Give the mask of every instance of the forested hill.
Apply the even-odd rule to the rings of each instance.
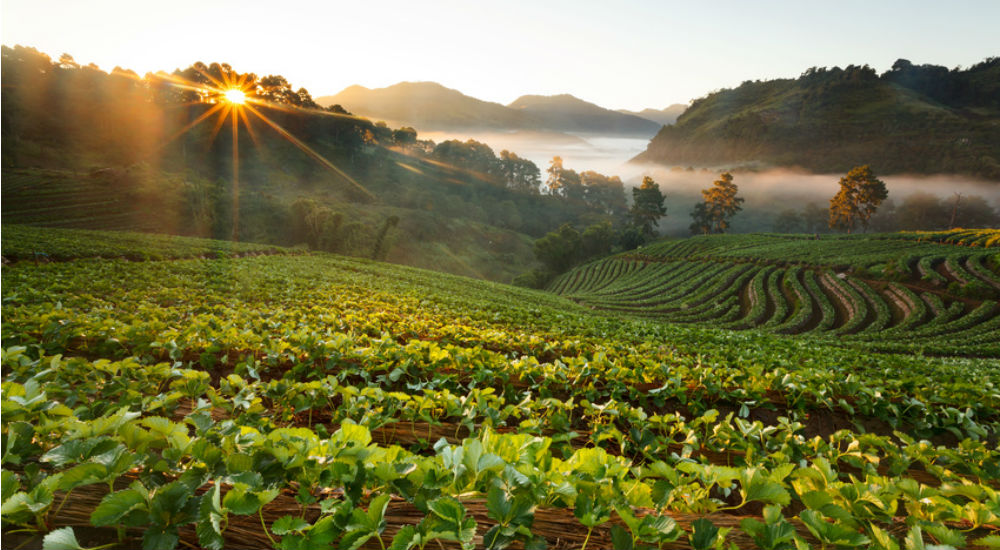
[[[747,165],[799,167],[816,172],[843,172],[859,164],[870,164],[882,173],[955,173],[1000,181],[1000,58],[994,57],[964,70],[928,65],[915,65],[902,58],[881,76],[868,66],[810,68],[797,79],[745,82],[737,88],[719,91],[695,101],[673,126],[664,127],[634,162],[649,162],[670,165],[718,166]]]
[[[551,96],[527,95],[519,98],[507,106],[474,98],[434,82],[402,82],[385,88],[369,89],[355,84],[335,95],[316,98],[316,103],[325,106],[338,104],[356,114],[401,125],[411,126],[420,131],[511,131],[560,132],[632,136],[644,138],[655,135],[662,123],[629,113],[609,110],[567,94]]]

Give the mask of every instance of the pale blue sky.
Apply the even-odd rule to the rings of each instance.
[[[901,56],[917,63],[967,66],[1000,53],[1000,0],[913,1],[843,0],[825,2],[772,0],[692,2],[608,0],[481,2],[451,0],[244,2],[175,0],[166,3],[131,0],[2,0],[1,43],[30,45],[55,57],[66,51],[83,63],[94,62],[108,71],[116,65],[142,72],[186,67],[195,61],[226,61],[240,71],[285,75],[293,85],[307,87],[314,96],[330,95],[353,83],[377,88],[405,80],[432,80],[482,99],[506,103],[523,94],[569,93],[610,108],[662,107],[700,97],[715,89],[735,86],[747,79],[794,77],[809,67],[868,63],[881,73]]]

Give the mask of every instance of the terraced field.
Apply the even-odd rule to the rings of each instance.
[[[553,281],[549,290],[593,309],[637,317],[736,329],[759,329],[781,334],[810,334],[883,351],[919,351],[935,354],[997,356],[1000,351],[1000,230],[981,230],[865,236],[825,236],[751,235],[707,236],[661,243],[578,267]]]
[[[2,216],[5,224],[26,224],[65,228],[144,231],[163,226],[163,221],[154,214],[163,210],[163,206],[143,209],[140,205],[142,201],[141,192],[135,186],[121,183],[128,175],[124,173],[114,173],[76,174],[68,171],[31,169],[5,172],[1,186],[2,192]]]
[[[1000,359],[883,354],[809,334],[794,337],[705,326],[704,322],[670,323],[593,310],[553,294],[354,258],[154,235],[3,227],[3,254],[16,259],[2,269],[2,523],[4,547],[64,549],[275,548],[285,550],[401,550],[441,548],[773,550],[838,549],[987,549],[1000,547]],[[731,324],[770,324],[776,332],[792,331],[809,316],[788,304],[825,288],[824,277],[808,265],[663,258],[659,261],[614,260],[595,265],[593,286],[655,301],[660,277],[679,277],[675,294],[691,300],[685,314]],[[739,293],[713,304],[710,298],[730,287],[753,289],[758,298],[775,289],[786,300],[745,303]],[[943,301],[927,304],[944,326],[970,316]],[[842,294],[865,298],[865,288],[832,276]],[[903,329],[888,308],[868,324]],[[834,310],[816,323],[846,332]],[[902,282],[892,290],[900,301],[912,300]],[[702,243],[696,239],[677,244],[693,254]],[[43,252],[45,261],[11,251]]]

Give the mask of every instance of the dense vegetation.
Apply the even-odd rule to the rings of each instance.
[[[605,205],[564,195],[543,194],[539,167],[509,151],[494,152],[488,145],[472,141],[436,143],[420,139],[412,128],[396,128],[351,115],[339,105],[320,110],[306,89],[295,89],[280,75],[239,74],[227,65],[198,63],[173,73],[141,76],[118,67],[109,74],[91,66],[81,66],[66,54],[56,61],[30,47],[2,47],[3,221],[59,227],[167,232],[187,236],[229,238],[288,246],[300,244],[337,253],[378,258],[506,282],[534,265],[530,241],[563,224],[624,223]],[[251,107],[293,137],[289,139],[247,108],[237,141],[239,186],[235,186],[232,121],[217,116],[218,101],[198,88],[228,79],[240,82],[254,102]],[[609,178],[591,172],[583,187]],[[619,180],[617,193],[626,201]]]
[[[915,65],[902,59],[881,76],[869,67],[810,68],[797,79],[746,82],[734,89],[718,91],[694,102],[673,126],[664,127],[635,160],[672,165],[731,166],[735,165],[800,167],[814,172],[840,173],[860,164],[873,164],[881,174],[910,173],[956,173],[1000,181],[1000,134],[995,130],[1000,114],[1000,58],[991,58],[966,69],[952,69],[930,65]]]
[[[51,549],[112,542],[124,547],[424,548],[428,547],[623,548],[986,548],[1000,545],[999,364],[996,360],[871,354],[867,344],[670,324],[600,313],[551,294],[324,253],[202,257],[198,250],[224,250],[227,245],[176,239],[176,253],[160,237],[106,233],[91,247],[91,233],[4,227],[3,254],[58,245],[55,262],[20,260],[3,268],[2,348],[3,514],[5,544],[37,533]],[[867,268],[896,258],[903,243],[930,257],[939,249],[962,250],[970,257],[997,236],[965,233],[838,239],[839,251],[808,240],[755,237],[701,237],[644,250],[644,254],[681,254],[691,262],[781,257],[815,265]],[[965,259],[953,265],[995,274],[997,268]],[[934,244],[953,238],[978,247]]]
[[[861,348],[941,354],[1000,357],[1000,255],[997,248],[1000,230],[979,230],[941,233],[822,237],[785,235],[707,236],[655,244],[637,251],[599,260],[566,273],[549,285],[551,290],[589,307],[681,323],[703,324],[734,329],[761,329],[781,334],[811,334],[826,337],[830,344]]]

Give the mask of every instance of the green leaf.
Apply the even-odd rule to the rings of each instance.
[[[387,550],[408,550],[417,544],[418,533],[416,529],[413,525],[406,525],[396,534]]]
[[[487,511],[489,516],[504,525],[510,522],[511,502],[507,496],[505,491],[496,486],[492,486],[487,493]]]
[[[619,524],[616,524],[612,526],[610,533],[614,550],[633,550],[634,544],[631,534]]]
[[[925,546],[923,541],[921,528],[918,526],[912,526],[904,540],[906,550],[925,550]]]
[[[490,550],[501,550],[509,546],[514,541],[514,537],[504,534],[504,528],[500,525],[495,525],[486,532],[483,538],[484,547]]]
[[[221,525],[225,515],[220,502],[220,486],[217,482],[211,490],[202,495],[199,508],[196,530],[201,545],[210,550],[221,550],[224,545]]]
[[[975,545],[984,546],[988,548],[996,548],[1000,549],[1000,535],[990,535],[974,540]]]
[[[49,532],[44,538],[42,544],[42,550],[84,550],[78,541],[72,528],[70,527],[65,527]]]
[[[384,532],[386,526],[385,513],[391,498],[391,494],[384,494],[375,498],[370,502],[367,514],[370,523],[378,534]]]
[[[720,530],[706,518],[701,518],[691,523],[693,531],[689,536],[689,541],[695,550],[708,550],[714,547],[716,541]]]
[[[744,484],[743,489],[746,501],[756,501],[774,504],[788,505],[790,502],[790,495],[781,483],[771,481],[762,470],[755,470],[750,477],[749,482]]]
[[[961,548],[966,546],[966,537],[960,532],[949,528],[943,525],[925,525],[924,527],[929,534],[940,544]]]
[[[146,505],[146,499],[140,492],[134,489],[127,489],[106,495],[98,506],[91,514],[91,522],[95,527],[108,526],[120,523],[122,519],[130,512],[138,508],[144,508]]]
[[[20,489],[20,479],[18,475],[13,472],[7,470],[3,470],[0,473],[0,479],[2,479],[2,499],[0,502],[5,502]]]
[[[808,509],[820,510],[825,506],[832,503],[832,497],[827,492],[823,491],[813,490],[814,491],[809,491],[801,495],[801,499]]]
[[[256,514],[261,506],[255,495],[243,484],[236,484],[238,485],[228,491],[222,501],[222,505],[230,512],[237,515],[245,515]]]
[[[143,539],[143,550],[173,550],[177,545],[179,541],[179,537],[175,527],[165,529],[155,528],[147,529],[144,534]]]
[[[101,464],[91,463],[84,463],[76,466],[62,473],[58,486],[61,491],[68,491],[84,485],[99,483],[106,481],[107,473],[107,468]]]
[[[277,535],[284,535],[302,531],[310,526],[310,524],[301,518],[289,515],[286,515],[275,521],[270,528],[272,532]]]
[[[872,524],[870,528],[873,540],[875,550],[899,550],[899,545],[887,532],[877,526]]]

